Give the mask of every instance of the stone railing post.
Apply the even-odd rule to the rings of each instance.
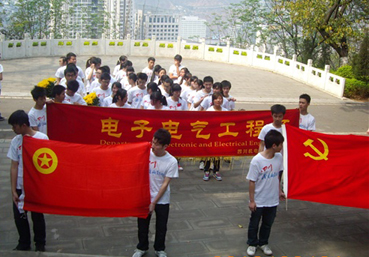
[[[330,71],[330,65],[325,65],[325,67],[324,71],[322,75],[323,85],[324,85],[323,87],[325,91],[326,89],[326,88],[328,81],[329,77],[328,75]]]
[[[104,54],[105,56],[107,52],[107,46],[108,48],[106,40],[106,34],[104,33],[102,33],[101,38],[101,44],[103,48],[102,51]]]
[[[31,42],[30,41],[30,37],[29,33],[25,33],[24,35],[25,51],[25,55],[26,57],[30,57],[30,53],[31,51],[30,52],[31,45],[30,47]]]
[[[273,60],[271,60],[273,63],[273,71],[276,71],[276,69],[278,62],[277,51],[278,53],[279,48],[278,46],[274,46],[273,57],[272,56]]]
[[[156,57],[157,47],[156,40],[156,38],[157,40],[156,35],[153,35],[151,40],[150,49],[151,47],[150,51],[152,56]]]
[[[202,38],[200,39],[202,52],[200,56],[199,55],[200,59],[205,60],[206,46],[205,42],[206,42],[205,38]]]
[[[177,49],[176,53],[181,55],[182,50],[181,43],[181,38],[179,35],[177,38]]]
[[[127,50],[127,54],[128,56],[131,55],[132,50],[131,35],[129,34],[127,34],[127,46],[128,44]]]
[[[293,54],[291,62],[289,68],[290,72],[288,73],[292,75],[292,77],[296,77],[296,67],[297,55],[295,54]]]
[[[227,40],[226,55],[226,60],[225,60],[228,64],[230,60],[231,49],[230,51],[230,41],[228,38]]]
[[[76,51],[79,55],[79,53],[83,52],[81,51],[83,47],[83,43],[81,37],[81,35],[78,31],[76,34],[76,50],[73,51]]]
[[[310,77],[312,73],[312,67],[313,61],[312,59],[308,59],[306,73],[305,78],[305,82],[308,83],[309,83]]]
[[[255,56],[254,58],[254,45],[251,45],[250,48],[250,57],[249,62],[250,66],[253,66]]]

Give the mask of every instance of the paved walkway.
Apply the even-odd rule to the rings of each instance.
[[[246,256],[247,229],[249,213],[247,206],[248,196],[248,187],[245,178],[248,169],[250,158],[236,159],[231,167],[224,163],[221,168],[224,180],[219,182],[213,179],[208,182],[202,181],[202,172],[198,170],[197,162],[187,161],[183,163],[185,170],[180,173],[180,178],[171,182],[172,198],[167,239],[167,248],[168,256],[189,257]],[[136,218],[95,218],[46,215],[47,227],[47,252],[42,254],[31,252],[26,253],[12,252],[17,240],[17,234],[12,216],[9,171],[10,163],[6,156],[10,140],[14,135],[6,122],[0,122],[0,256],[111,256],[131,256],[137,242]],[[274,257],[289,256],[317,257],[322,256],[336,257],[369,256],[369,210],[367,210],[290,200],[286,211],[286,202],[281,203],[270,239],[270,245],[274,252]],[[357,102],[339,99],[295,81],[273,73],[240,66],[190,60],[183,60],[194,74],[199,76],[212,75],[216,81],[227,79],[232,82],[232,94],[238,99],[237,106],[248,110],[266,109],[273,103],[283,103],[289,108],[295,108],[299,93],[309,93],[313,99],[311,111],[317,119],[318,127],[321,132],[345,133],[350,132],[361,134],[368,128],[368,103]],[[33,105],[28,93],[36,82],[53,74],[57,67],[57,58],[36,58],[30,59],[1,61],[5,69],[0,109],[5,117],[18,108],[28,110]],[[143,68],[146,62],[145,58],[131,58],[137,71]],[[114,68],[115,57],[104,57],[103,62]],[[157,62],[168,69],[172,59],[158,59]],[[153,234],[150,233],[150,252],[146,256],[154,256],[152,245]],[[81,68],[87,57],[80,57],[78,61]],[[258,256],[265,256],[258,250]]]

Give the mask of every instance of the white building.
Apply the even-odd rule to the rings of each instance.
[[[110,17],[107,18],[109,22],[109,31],[106,33],[109,34],[111,38],[118,38],[123,39],[127,37],[127,34],[131,34],[132,36],[134,23],[133,18],[134,17],[133,0],[105,0],[106,8],[107,12],[110,13]]]
[[[197,41],[201,38],[206,38],[206,32],[207,28],[205,22],[206,24],[206,19],[199,19],[199,17],[195,16],[182,16],[180,20],[179,35],[181,38],[189,40]]]
[[[145,39],[150,38],[155,35],[157,40],[170,41],[176,41],[179,34],[179,26],[180,16],[171,14],[153,14],[149,12],[143,16],[143,34]]]

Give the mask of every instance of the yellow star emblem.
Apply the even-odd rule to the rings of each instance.
[[[40,157],[37,159],[41,161],[40,167],[43,167],[45,164],[49,169],[50,165],[49,162],[53,159],[51,158],[47,158],[47,156],[45,152],[42,158]]]
[[[40,173],[45,174],[49,174],[55,171],[58,165],[58,159],[55,153],[55,152],[48,148],[39,148],[33,155],[33,162],[34,166]]]

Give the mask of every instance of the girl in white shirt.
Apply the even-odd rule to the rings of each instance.
[[[170,110],[187,110],[187,106],[186,101],[183,100],[180,96],[181,92],[181,88],[179,84],[173,84],[173,85],[171,88],[170,95],[171,96],[166,99]]]
[[[141,109],[147,109],[151,104],[150,95],[154,92],[160,91],[157,84],[154,82],[150,82],[147,86],[147,92],[148,94],[144,96],[141,102],[140,110]]]
[[[111,91],[112,89],[112,94],[109,96],[105,98],[104,98],[103,102],[101,106],[104,107],[109,107],[113,102],[113,98],[118,90],[123,88],[122,87],[122,86],[120,82],[115,82],[112,84]]]
[[[123,108],[131,108],[131,104],[130,106],[127,102],[127,91],[124,89],[118,89],[116,93],[113,98],[113,103],[108,107]]]
[[[169,110],[168,106],[167,108],[167,103],[166,98],[162,95],[160,91],[155,91],[157,92],[153,92],[150,96],[151,104],[147,109],[156,110]]]

